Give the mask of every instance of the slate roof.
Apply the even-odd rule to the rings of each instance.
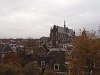
[[[73,30],[68,28],[69,27],[63,28],[65,27],[56,26],[55,24],[56,28],[58,28],[58,32],[61,33],[68,34],[70,36],[74,36],[75,35]]]
[[[43,48],[47,51],[45,52],[49,52],[49,50],[45,44],[44,43]]]
[[[11,44],[6,44],[6,45],[2,51],[2,53],[13,52],[13,50],[11,46],[9,45]]]
[[[54,68],[54,64],[59,64],[59,70],[55,71],[58,72],[67,72],[67,70],[65,66],[65,60],[66,62],[65,55],[65,51],[52,51],[51,54],[51,56],[53,52],[54,57],[53,58],[49,64],[50,67]]]
[[[61,52],[64,54],[65,53],[67,53],[67,51],[50,51],[48,54],[48,56],[57,56],[55,55]]]
[[[72,36],[75,35],[72,29],[69,29],[69,32]]]
[[[66,33],[66,29],[65,31],[64,27],[57,26],[58,28],[58,32],[61,33]]]
[[[68,54],[70,52],[66,49],[62,48],[50,48],[52,49],[48,49],[50,50],[47,55],[50,56],[55,56],[56,53],[61,52]]]

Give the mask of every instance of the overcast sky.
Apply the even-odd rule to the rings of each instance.
[[[54,21],[57,26],[63,26],[64,24],[64,18],[66,22],[66,26],[72,29],[75,29],[77,33],[79,29],[87,28],[85,29],[90,30],[98,30],[98,26],[100,26],[100,0],[0,0],[0,38],[25,38],[30,37],[35,38],[39,38],[43,36],[49,36],[50,32],[50,28],[54,25]]]

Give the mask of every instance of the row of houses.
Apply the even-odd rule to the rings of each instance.
[[[69,63],[69,59],[67,59],[68,56],[72,56],[71,55],[73,52],[72,46],[68,46],[71,48],[68,48],[69,50],[62,48],[52,48],[48,49],[45,45],[39,46],[36,48],[32,50],[27,50],[28,48],[23,47],[25,46],[20,46],[20,47],[15,44],[9,43],[5,43],[1,42],[0,45],[0,61],[3,62],[4,56],[9,53],[15,53],[19,55],[21,57],[25,57],[23,58],[29,62],[25,62],[27,63],[31,62],[35,62],[40,65],[41,69],[44,70],[47,68],[49,68],[53,70],[59,74],[61,75],[65,75],[69,73],[68,66],[67,66]]]
[[[74,51],[73,48],[74,48],[71,43],[72,40],[75,36],[75,31],[72,31],[74,30],[68,28],[68,26],[67,28],[64,20],[64,27],[59,27],[61,26],[54,25],[53,28],[50,29],[50,37],[42,37],[39,39],[34,39],[36,40],[32,39],[2,39],[0,42],[0,61],[3,62],[4,56],[9,53],[15,53],[21,58],[22,58],[21,62],[23,62],[22,65],[25,66],[25,64],[29,63],[30,62],[34,62],[40,65],[40,66],[42,70],[43,73],[44,71],[44,70],[49,68],[50,69],[51,69],[60,75],[65,75],[70,73],[70,67],[69,69],[70,60],[73,56],[74,55]]]

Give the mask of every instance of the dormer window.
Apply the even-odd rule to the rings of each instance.
[[[44,66],[45,65],[45,61],[41,61],[41,66]]]
[[[54,70],[59,70],[59,64],[54,64]]]

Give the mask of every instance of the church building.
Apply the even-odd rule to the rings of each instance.
[[[52,46],[52,47],[56,47],[54,48],[60,47],[60,48],[67,44],[71,42],[72,39],[75,35],[75,31],[73,31],[73,30],[68,28],[67,26],[66,28],[66,24],[64,20],[64,27],[61,27],[54,24],[53,28],[50,29],[50,38]]]

